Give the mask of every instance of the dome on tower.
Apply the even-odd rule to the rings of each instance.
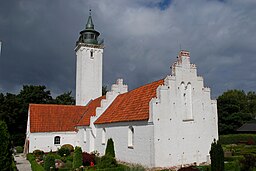
[[[91,12],[89,15],[85,29],[80,32],[80,36],[77,42],[76,41],[76,45],[78,45],[80,43],[95,45],[100,45],[99,40],[98,42],[98,37],[100,34],[99,32],[94,29],[94,25],[92,19]]]

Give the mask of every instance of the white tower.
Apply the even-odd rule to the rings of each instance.
[[[103,48],[104,48],[102,43],[98,41],[98,36],[101,34],[95,30],[92,19],[91,14],[90,15],[87,22],[86,27],[82,32],[81,30],[79,39],[76,43],[76,49],[75,47],[76,55],[76,92],[76,105],[87,105],[91,100],[96,98],[102,96],[102,68]]]

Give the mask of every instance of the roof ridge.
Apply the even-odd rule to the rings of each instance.
[[[39,104],[33,103],[29,103],[29,106],[59,106],[72,107],[84,107],[84,106],[70,105],[56,104]]]
[[[138,89],[152,84],[160,81],[164,80],[164,78],[162,79],[160,79],[146,84],[131,90],[125,93],[121,94],[120,94],[117,96],[121,95],[126,94],[130,92],[134,92],[133,91]]]

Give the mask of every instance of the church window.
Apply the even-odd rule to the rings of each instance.
[[[90,57],[93,58],[93,54],[94,56],[93,51],[93,50],[90,50]]]
[[[134,129],[131,125],[128,130],[128,148],[133,148],[134,144]]]
[[[87,138],[86,133],[86,129],[84,127],[83,132],[83,140],[85,143]]]
[[[104,127],[102,130],[102,145],[105,145],[106,141],[106,129]]]
[[[60,136],[55,136],[54,139],[54,144],[56,145],[60,144]]]

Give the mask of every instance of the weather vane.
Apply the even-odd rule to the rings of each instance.
[[[89,14],[91,17],[91,9],[89,9]]]

